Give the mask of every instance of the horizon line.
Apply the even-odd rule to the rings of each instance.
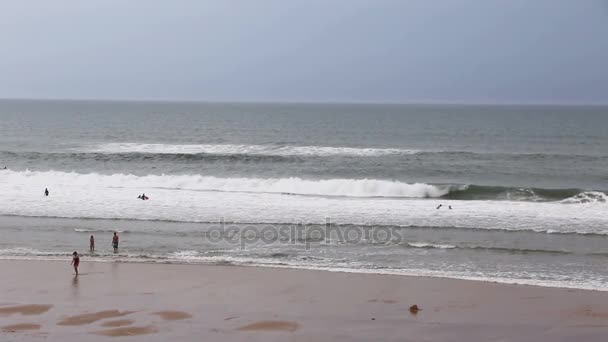
[[[323,105],[413,105],[430,106],[434,105],[441,106],[457,105],[468,106],[545,106],[568,107],[601,107],[608,106],[608,102],[603,103],[599,102],[592,103],[574,102],[482,102],[452,101],[430,101],[426,100],[414,101],[362,101],[350,100],[346,101],[342,100],[313,101],[299,100],[222,100],[200,99],[152,99],[146,98],[142,99],[132,98],[80,98],[44,97],[39,98],[19,97],[10,97],[8,98],[0,97],[0,101],[54,101],[77,102],[120,102],[143,103],[175,103],[242,104],[280,104]]]

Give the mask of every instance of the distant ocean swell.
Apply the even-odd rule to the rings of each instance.
[[[0,151],[0,156],[9,157],[42,158],[62,157],[91,158],[103,158],[120,157],[125,160],[142,158],[142,155],[162,159],[190,159],[199,160],[218,158],[245,158],[265,160],[266,157],[300,158],[317,157],[373,157],[394,156],[413,157],[417,156],[424,157],[436,156],[443,158],[465,158],[470,159],[499,157],[505,160],[542,160],[546,159],[565,160],[577,159],[587,162],[608,160],[608,154],[569,154],[514,152],[505,153],[485,151],[429,150],[401,148],[382,148],[334,146],[302,146],[277,144],[259,145],[213,144],[161,144],[129,143],[106,143],[100,144],[61,148],[45,152],[33,150],[19,151]]]
[[[53,186],[81,186],[87,188],[122,188],[145,189],[164,189],[190,191],[200,191],[258,193],[312,196],[369,198],[379,197],[394,198],[437,198],[453,200],[497,200],[543,202],[550,201],[560,201],[565,204],[606,203],[608,199],[607,192],[578,189],[551,189],[451,184],[406,183],[398,181],[371,179],[328,179],[314,180],[295,177],[289,178],[223,178],[199,175],[156,175],[138,176],[130,174],[120,174],[106,175],[94,173],[83,174],[72,172],[50,171],[22,171],[0,170],[0,182],[9,185],[36,185],[42,188]]]

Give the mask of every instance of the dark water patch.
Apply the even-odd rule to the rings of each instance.
[[[587,194],[596,193],[595,197],[598,202],[606,202],[607,191],[589,191],[581,189],[568,188],[562,189],[526,188],[514,187],[492,186],[470,185],[462,185],[464,186],[451,185],[449,192],[440,198],[455,200],[499,200],[522,201],[543,202],[560,201],[572,198],[575,199],[577,196],[581,198],[581,203],[587,203],[593,200],[585,202],[582,200]]]
[[[12,158],[17,159],[47,161],[68,161],[69,163],[90,161],[91,162],[131,162],[135,163],[142,162],[196,162],[237,161],[267,163],[272,163],[291,162],[301,160],[301,156],[280,156],[276,155],[242,154],[222,154],[200,153],[193,154],[181,153],[142,153],[136,152],[114,153],[84,152],[23,152],[1,151],[0,158],[7,159]]]

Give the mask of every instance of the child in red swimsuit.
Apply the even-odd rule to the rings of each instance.
[[[78,275],[79,257],[78,253],[75,251],[74,250],[73,255],[72,264],[74,268],[76,275]]]

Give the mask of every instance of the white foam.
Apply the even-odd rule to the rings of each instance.
[[[413,243],[409,243],[407,244],[411,247],[418,248],[428,248],[447,249],[452,249],[456,248],[456,246],[450,245],[436,244],[421,242],[415,242]]]
[[[124,233],[126,232],[122,230],[108,229],[99,229],[75,228],[74,231],[77,232],[82,232],[86,233],[91,232],[111,232]]]
[[[271,193],[249,192],[186,191],[168,188],[189,189],[209,189],[208,178],[197,176],[152,176],[81,174],[58,172],[9,172],[0,173],[0,215],[43,216],[177,221],[190,222],[218,222],[222,217],[228,222],[255,223],[292,223],[299,222],[324,224],[326,217],[339,224],[411,226],[514,230],[551,231],[562,233],[584,233],[607,234],[608,212],[604,203],[594,203],[582,205],[566,205],[555,202],[546,203],[468,200],[459,202],[454,210],[435,210],[438,204],[454,204],[444,199],[408,199],[392,198],[292,196]],[[398,193],[392,187],[411,190],[408,196],[420,196],[419,189],[402,183],[350,182],[348,190],[330,182],[330,186],[312,181],[298,185],[298,189],[315,193],[324,188],[325,194],[380,194],[385,195]],[[238,189],[245,183],[251,190],[262,191],[274,186],[281,191],[294,192],[271,182],[258,179],[243,179],[236,181],[217,178],[213,182],[229,184],[223,188]],[[141,201],[135,197],[144,192],[150,197],[150,201]],[[50,188],[50,197],[43,196],[44,187]]]
[[[608,197],[605,193],[594,191],[586,191],[569,198],[560,201],[565,204],[578,204],[599,203],[604,203],[608,202]]]
[[[61,256],[66,255],[66,253],[54,252],[48,252],[40,251],[36,249],[21,247],[13,247],[15,248],[0,249],[0,256]]]
[[[199,253],[198,251],[187,250],[189,251],[181,251],[172,253],[169,257],[171,259],[186,259],[186,260],[195,258],[196,257],[200,254]]]
[[[403,182],[369,179],[343,179],[309,180],[298,178],[221,178],[209,176],[193,175],[159,175],[137,176],[129,174],[100,175],[95,173],[84,174],[49,171],[45,172],[18,172],[10,171],[0,176],[0,182],[15,184],[25,184],[36,185],[42,188],[52,187],[56,188],[65,185],[92,188],[130,188],[134,189],[153,188],[237,192],[272,193],[327,196],[370,197],[402,197],[415,198],[438,197],[445,195],[451,190],[449,186],[438,186],[421,183],[408,184]]]
[[[102,153],[139,153],[162,154],[199,154],[203,153],[207,154],[230,155],[240,154],[274,156],[331,156],[336,155],[359,156],[376,156],[389,155],[412,154],[420,152],[416,150],[389,148],[366,148],[344,147],[312,146],[263,145],[210,144],[153,144],[131,143],[108,143],[94,146],[90,148],[86,148],[84,151]]]

